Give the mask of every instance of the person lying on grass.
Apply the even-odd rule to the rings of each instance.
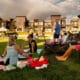
[[[80,49],[80,41],[78,42],[79,44],[69,46],[69,47],[66,51],[62,56],[56,56],[56,59],[60,61],[66,61],[72,53],[73,50],[79,51]]]

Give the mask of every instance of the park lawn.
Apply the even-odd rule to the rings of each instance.
[[[44,49],[42,53],[45,53],[49,60],[49,65],[47,69],[38,70],[32,69],[28,67],[27,67],[23,69],[17,69],[12,71],[8,71],[4,72],[5,71],[0,71],[0,80],[80,80],[80,61],[79,52],[75,52],[74,50],[73,54],[67,61],[63,62],[58,61],[55,59],[55,55],[50,53],[50,56],[48,53],[48,55],[44,52],[46,52]],[[6,42],[2,43],[0,43],[0,53],[2,53],[4,49],[2,48],[5,48]],[[43,48],[43,47],[42,43],[41,42],[45,42],[43,41],[45,40],[39,40],[38,43],[40,43],[42,44],[41,45],[39,44],[38,48],[39,46],[39,48]],[[18,40],[17,43],[21,46],[23,40]],[[28,48],[28,46],[24,47],[27,48]]]
[[[4,52],[4,50],[7,44],[7,42],[8,40],[6,39],[3,40],[1,37],[0,39],[2,39],[2,40],[0,40],[1,42],[0,42],[0,54],[2,54]],[[43,48],[43,45],[44,45],[44,41],[46,41],[44,39],[41,39],[41,40],[36,40],[37,44],[38,44],[38,48]],[[23,45],[24,39],[19,39],[19,40],[17,40],[17,43],[21,47]],[[28,48],[28,42],[27,41],[25,42],[27,44],[25,45],[25,49],[27,49]],[[49,41],[49,39],[47,39]],[[5,40],[5,41],[4,41]],[[3,41],[3,42],[2,42]]]

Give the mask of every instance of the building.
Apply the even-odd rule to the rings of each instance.
[[[79,30],[80,32],[80,17],[78,20],[78,24]]]
[[[16,16],[14,20],[15,20],[16,30],[19,31],[24,31],[25,29],[26,16]]]
[[[45,27],[51,29],[52,28],[51,21],[52,20],[44,20],[45,22]]]
[[[64,18],[61,18],[61,24],[62,28],[66,28],[66,17],[62,17]]]
[[[66,28],[66,17],[62,17],[64,18],[61,18],[61,27],[63,32],[65,32]]]
[[[70,22],[70,24],[66,26],[67,31],[69,31],[73,33],[74,34],[79,32],[80,30],[80,18],[74,18],[76,19],[73,18]]]
[[[55,25],[56,20],[60,21],[61,23],[61,15],[51,15],[51,23],[53,28]]]

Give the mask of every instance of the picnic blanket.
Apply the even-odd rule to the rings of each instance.
[[[49,63],[48,58],[44,57],[43,56],[37,59],[38,58],[34,58],[30,56],[27,58],[27,65],[32,68],[39,69],[47,68],[47,67]]]

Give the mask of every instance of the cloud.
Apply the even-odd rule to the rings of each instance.
[[[40,17],[38,18],[42,17],[41,18],[43,17],[44,18],[51,15],[53,12],[54,10],[55,12],[53,13],[57,13],[58,8],[50,2],[49,1],[41,0],[36,0],[30,4],[33,6],[31,7],[29,13],[28,11],[28,16],[31,18],[32,17],[36,18],[34,17]],[[30,0],[30,1],[31,1],[32,0]]]
[[[64,16],[73,15],[78,15],[80,11],[79,7],[80,5],[80,1],[78,0],[0,0],[0,16],[3,17],[10,17],[21,16],[25,15],[24,16],[26,15],[29,19],[38,18],[44,19],[43,18],[45,19],[49,17],[51,16],[49,15],[56,14],[60,14]]]
[[[79,2],[75,0],[65,0],[65,1],[58,4],[58,6],[59,6],[61,10],[61,14],[68,15],[77,15],[79,12],[78,8]]]

